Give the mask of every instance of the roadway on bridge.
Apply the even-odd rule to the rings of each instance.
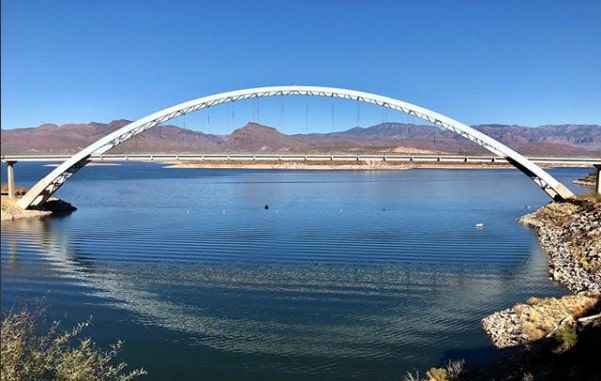
[[[90,157],[91,161],[155,161],[159,162],[188,161],[315,161],[380,161],[426,163],[440,162],[445,163],[491,163],[504,164],[509,163],[506,158],[487,155],[460,155],[438,154],[385,154],[381,153],[365,154],[304,154],[228,153],[131,153],[127,154],[107,154]],[[532,162],[549,166],[593,166],[601,163],[601,157],[563,157],[535,156],[527,158]],[[72,155],[1,155],[2,162],[61,162],[67,160]]]

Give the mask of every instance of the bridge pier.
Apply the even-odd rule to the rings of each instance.
[[[11,200],[15,200],[16,198],[15,189],[14,168],[14,164],[18,163],[16,162],[18,161],[6,161],[7,169],[8,194],[8,195]]]
[[[597,178],[596,179],[595,189],[596,193],[601,195],[601,164],[595,164]]]

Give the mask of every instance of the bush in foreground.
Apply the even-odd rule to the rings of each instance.
[[[444,368],[432,368],[426,372],[426,378],[422,378],[417,371],[414,373],[408,372],[403,379],[403,381],[459,381],[465,379],[469,374],[464,373],[465,360],[458,360],[456,361],[449,361]]]
[[[128,381],[138,376],[146,374],[145,369],[138,369],[125,373],[126,363],[113,364],[115,358],[122,346],[123,342],[118,340],[108,351],[103,351],[97,348],[95,343],[89,338],[75,340],[91,321],[80,323],[71,330],[59,332],[59,322],[55,321],[50,326],[47,331],[41,331],[42,314],[39,310],[33,314],[29,313],[26,307],[19,312],[9,314],[2,319],[1,332],[1,381],[28,380],[110,381],[114,380]]]

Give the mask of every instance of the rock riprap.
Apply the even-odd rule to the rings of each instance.
[[[566,325],[575,325],[577,319],[595,312],[601,303],[601,201],[593,195],[559,203],[551,203],[520,219],[521,223],[537,230],[540,244],[549,256],[549,272],[552,279],[561,284],[574,294],[561,298],[529,299],[528,303],[516,305],[512,308],[497,312],[482,320],[483,327],[496,347],[505,348],[532,342],[551,335],[560,328]]]

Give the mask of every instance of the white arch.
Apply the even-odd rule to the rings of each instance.
[[[572,192],[545,171],[517,152],[488,136],[464,124],[428,109],[399,100],[375,94],[359,91],[329,87],[292,85],[294,86],[276,86],[245,89],[221,93],[195,99],[161,110],[131,123],[102,138],[74,155],[59,166],[33,186],[17,203],[23,208],[36,208],[42,204],[72,175],[87,164],[91,156],[99,155],[144,131],[176,117],[212,106],[244,99],[276,96],[299,95],[332,97],[370,103],[415,116],[461,135],[500,157],[505,158],[517,168],[527,175],[554,200],[566,199],[573,196]]]

